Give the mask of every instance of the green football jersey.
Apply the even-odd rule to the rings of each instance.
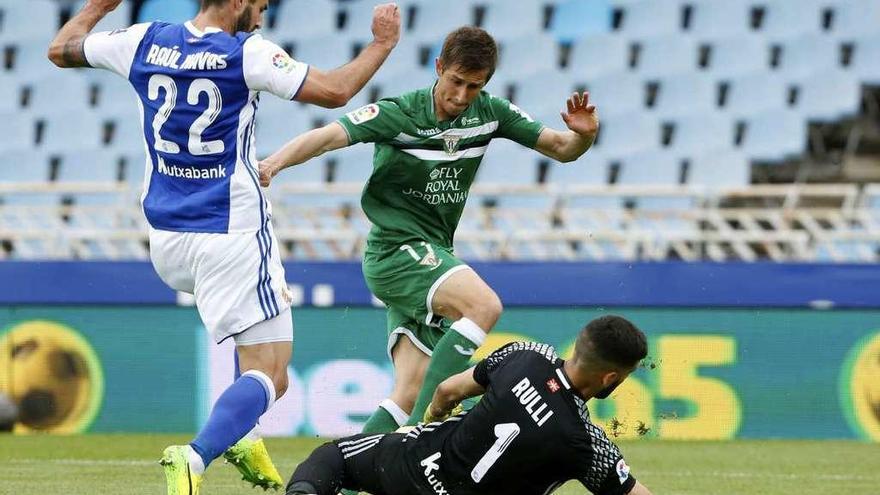
[[[451,120],[439,122],[434,113],[433,90],[432,86],[394,97],[383,99],[347,114],[338,121],[346,131],[351,143],[375,143],[372,173],[363,191],[361,202],[364,211],[373,224],[368,240],[372,243],[397,245],[417,240],[452,248],[455,231],[482,158],[492,138],[506,138],[533,149],[543,126],[507,100],[482,92],[461,115]]]

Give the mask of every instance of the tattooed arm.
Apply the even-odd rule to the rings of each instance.
[[[74,16],[63,26],[49,46],[48,57],[55,65],[62,68],[77,67],[90,67],[89,63],[85,56],[84,47],[85,38],[98,22],[121,3],[121,0],[89,0],[80,12]]]

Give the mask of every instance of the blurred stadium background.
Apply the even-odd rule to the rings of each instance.
[[[374,79],[345,109],[327,110],[263,97],[257,123],[257,149],[264,156],[294,136],[373,100],[430,84],[443,35],[459,25],[478,24],[495,36],[501,47],[500,67],[486,89],[508,98],[536,118],[559,129],[565,96],[588,88],[603,120],[596,146],[577,162],[561,165],[508,142],[496,141],[485,157],[457,234],[456,248],[498,292],[507,310],[482,353],[517,337],[548,341],[565,351],[579,325],[606,310],[628,315],[650,334],[652,361],[608,402],[595,405],[594,418],[619,436],[685,440],[757,438],[830,438],[880,441],[880,81],[880,0],[400,0],[405,28],[400,44]],[[101,71],[60,71],[46,61],[46,45],[80,1],[0,0],[0,337],[0,388],[14,404],[0,402],[0,422],[19,432],[192,432],[204,418],[212,399],[231,379],[231,348],[210,345],[190,299],[164,288],[149,264],[146,223],[138,206],[145,160],[135,96],[122,79]],[[284,172],[271,187],[275,225],[295,301],[296,344],[290,391],[263,422],[269,434],[334,436],[355,431],[390,389],[392,377],[384,347],[384,312],[368,294],[358,265],[369,223],[359,208],[359,192],[371,169],[371,146],[358,145]],[[372,0],[286,0],[272,3],[263,33],[303,61],[326,70],[344,63],[368,40]],[[198,2],[186,0],[126,1],[97,27],[108,30],[147,20],[182,21],[194,16]],[[13,425],[3,415],[14,408],[20,415]]]

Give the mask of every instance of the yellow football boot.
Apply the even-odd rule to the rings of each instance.
[[[190,468],[186,450],[189,446],[181,446],[170,446],[165,449],[162,457],[159,462],[163,467],[165,472],[167,483],[167,495],[199,495],[199,491],[202,480],[202,476],[192,472]]]
[[[242,475],[242,479],[266,490],[270,488],[277,490],[283,486],[283,481],[281,477],[270,458],[263,439],[251,440],[243,438],[225,452],[223,456],[227,462],[235,466]]]

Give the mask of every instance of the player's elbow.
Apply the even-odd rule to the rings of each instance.
[[[331,87],[327,89],[325,97],[326,107],[329,108],[340,108],[345,106],[353,96],[342,87],[338,86],[339,87]]]
[[[63,45],[54,41],[49,47],[47,54],[47,58],[56,66],[60,68],[66,68],[67,66],[63,54]]]

